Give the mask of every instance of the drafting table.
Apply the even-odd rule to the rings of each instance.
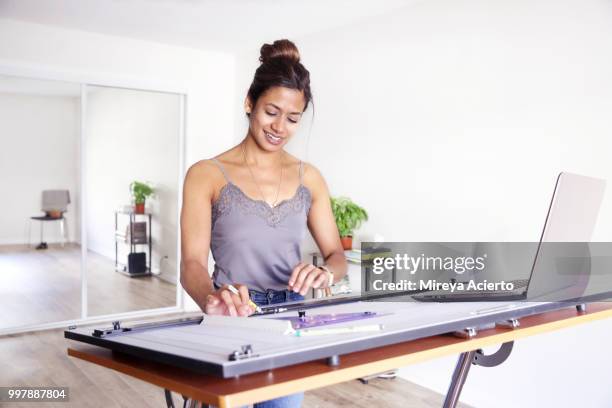
[[[217,356],[207,356],[189,351],[171,350],[182,354],[165,363],[159,362],[167,357],[169,335],[164,336],[166,344],[151,349],[163,349],[164,353],[142,353],[126,348],[124,353],[113,353],[102,341],[96,345],[75,345],[68,349],[68,354],[127,374],[162,387],[166,390],[167,400],[172,390],[191,399],[190,403],[195,405],[197,401],[222,407],[240,406],[367,376],[445,355],[461,354],[451,382],[444,407],[455,407],[471,364],[494,366],[503,362],[511,352],[513,341],[525,337],[612,316],[612,304],[604,302],[570,307],[561,308],[551,303],[524,304],[516,308],[504,308],[504,304],[480,303],[433,304],[389,302],[367,302],[330,306],[336,312],[358,308],[383,312],[400,308],[405,312],[376,317],[386,324],[383,332],[336,335],[312,338],[286,338],[269,350],[259,337],[250,342],[255,356],[231,361],[225,348]],[[66,331],[66,337],[95,344],[99,339],[91,339],[92,328]],[[145,338],[144,332],[136,332],[119,336],[124,344],[133,345]],[[177,327],[154,329],[150,342],[161,341],[160,331],[176,334]],[[492,355],[484,355],[478,349],[502,343],[502,348]],[[206,325],[183,325],[180,330],[200,330]],[[195,356],[205,359],[206,364],[192,365]],[[234,349],[239,343],[226,342],[225,347],[230,350]],[[423,320],[438,318],[434,324],[422,325]],[[473,315],[469,311],[488,309],[492,311]],[[463,338],[443,333],[461,333]],[[317,313],[325,311],[326,307],[316,309]],[[307,340],[300,345],[294,340]],[[233,336],[229,333],[224,333],[224,338]],[[409,324],[413,316],[416,324]]]

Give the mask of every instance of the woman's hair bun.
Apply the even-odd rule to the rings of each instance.
[[[297,90],[303,92],[304,100],[304,111],[311,101],[312,97],[310,86],[310,74],[300,61],[300,54],[295,44],[287,39],[282,39],[273,42],[272,44],[264,44],[260,50],[260,59],[261,64],[257,68],[252,82],[249,88],[247,95],[251,103],[255,106],[260,96],[269,89],[273,87],[282,87]]]
[[[294,63],[298,63],[300,60],[300,55],[298,50],[294,43],[289,40],[285,39],[277,40],[272,44],[264,44],[261,48],[259,61],[264,64],[275,58],[283,58],[289,60]]]

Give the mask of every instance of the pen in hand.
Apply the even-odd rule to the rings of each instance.
[[[254,308],[256,312],[261,313],[263,313],[262,309],[257,305],[250,299],[249,300],[249,305]],[[228,284],[228,289],[233,293],[237,295],[240,295],[239,291],[234,286],[230,284],[229,286]]]

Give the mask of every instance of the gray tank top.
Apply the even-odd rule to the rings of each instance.
[[[299,168],[299,185],[293,197],[282,201],[274,207],[262,200],[255,200],[249,197],[238,187],[232,183],[221,163],[213,157],[212,161],[220,168],[227,182],[212,206],[211,241],[210,246],[215,263],[212,279],[218,285],[240,283],[258,291],[286,289],[289,277],[293,269],[301,260],[300,246],[306,234],[307,226],[307,217],[312,200],[310,190],[302,184],[302,161]]]

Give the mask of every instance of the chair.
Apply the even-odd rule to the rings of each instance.
[[[44,229],[44,223],[51,221],[60,221],[60,230],[62,237],[62,248],[67,240],[67,230],[66,219],[64,215],[70,202],[69,190],[44,190],[42,193],[42,206],[41,210],[46,214],[43,216],[36,216],[30,217],[29,240],[31,243],[31,220],[40,221],[40,243],[35,249],[47,249],[48,246],[44,239],[43,233]]]

